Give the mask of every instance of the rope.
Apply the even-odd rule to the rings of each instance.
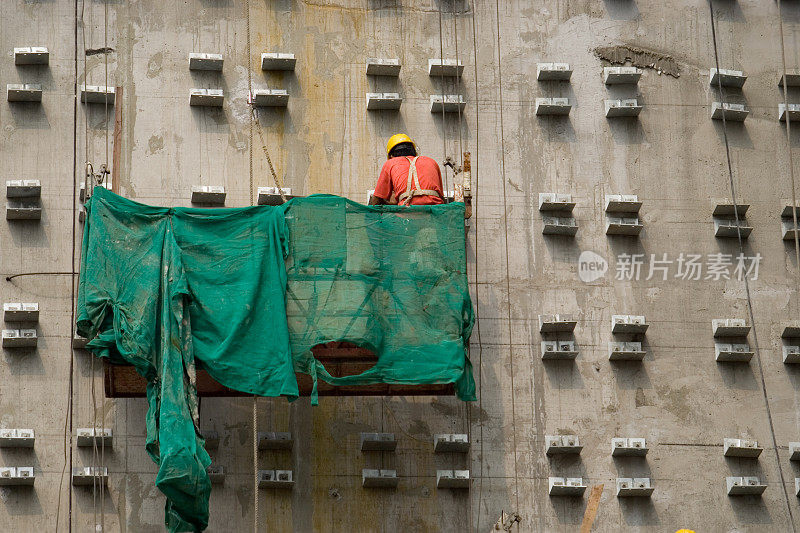
[[[459,148],[457,160],[463,166],[463,155],[464,151],[462,133],[463,126],[462,123],[462,111],[460,106],[458,106],[458,144]],[[456,65],[459,65],[458,28],[458,16],[456,12],[455,4],[452,11],[453,17],[454,46]],[[466,431],[469,442],[472,442],[471,429],[471,404],[467,402],[464,409],[464,419],[466,427]],[[468,511],[468,528],[471,532],[474,528],[473,519],[473,500],[471,496],[472,490],[472,485],[469,486]],[[456,180],[456,175],[454,170],[453,181],[453,192],[455,200]],[[465,273],[467,267],[465,258],[465,265],[464,263]],[[468,346],[468,356],[470,351]]]
[[[73,182],[71,266],[71,286],[70,333],[68,337],[70,344],[69,376],[67,409],[65,415],[63,435],[63,464],[59,484],[59,493],[57,505],[55,531],[57,533],[60,526],[60,516],[64,479],[68,463],[71,471],[73,461],[72,450],[72,419],[73,397],[74,362],[75,355],[72,343],[72,328],[75,321],[75,270],[77,223],[77,214],[76,209],[78,192],[77,159],[77,120],[78,94],[78,1],[75,0],[74,9],[74,74],[73,97]],[[68,499],[68,529],[71,533],[72,517],[72,483],[70,482],[67,489]],[[15,276],[5,278],[9,281]]]
[[[92,457],[91,464],[93,471],[98,466],[98,453],[96,437],[97,419],[97,411],[95,385],[95,364],[94,357],[91,357],[90,364],[90,394],[92,405],[92,428],[93,432],[92,447]],[[93,526],[96,530],[97,522],[97,486],[98,482],[97,477],[92,475],[92,498]],[[88,128],[88,119],[89,107],[85,104],[85,119]],[[84,75],[84,87],[86,87],[88,79]],[[86,155],[87,165],[88,165],[89,158],[88,151]],[[84,25],[83,29],[84,39],[84,43],[86,30]],[[85,56],[85,45],[84,47],[84,58]],[[86,64],[86,60],[84,60],[84,65]]]
[[[104,129],[105,135],[105,170],[109,168],[109,140],[108,83],[108,2],[104,2],[104,48],[106,51],[104,54],[104,70],[105,92],[104,97],[105,125]],[[95,396],[95,390],[96,378],[94,370],[95,357],[91,356],[92,368],[91,375],[92,385],[93,421],[93,429],[95,436],[93,440],[94,450],[94,455],[97,456],[97,441],[96,437],[97,427],[97,406]],[[100,478],[100,523],[101,531],[105,533],[105,513],[104,515],[105,486],[102,482],[104,478]],[[100,466],[102,467],[105,462],[105,408],[101,420],[101,427]],[[103,174],[103,180],[107,181],[109,173]]]
[[[516,509],[519,510],[519,486],[517,462],[517,444],[515,410],[514,363],[514,356],[511,341],[512,336],[511,319],[511,301],[509,255],[508,232],[509,226],[506,187],[505,164],[504,127],[502,81],[501,45],[500,40],[500,19],[499,0],[495,0],[496,14],[497,48],[498,87],[499,95],[499,112],[501,155],[501,173],[503,188],[503,217],[505,230],[504,234],[505,244],[505,253],[506,287],[508,300],[507,305],[507,314],[509,353],[511,366],[510,381],[512,416],[512,434],[514,453],[514,467],[515,499]]]
[[[754,344],[754,348],[769,427],[781,485],[784,495],[790,522],[792,526],[792,531],[796,531],[788,493],[786,488],[784,476],[780,463],[777,440],[767,392],[756,327],[752,301],[748,278],[745,273],[744,280],[749,317],[752,325]],[[722,116],[723,134],[731,195],[734,210],[740,254],[744,255],[744,247],[740,227],[740,220],[735,192],[729,141],[727,133],[727,122],[723,111]],[[719,57],[714,17],[713,2],[709,1],[712,36],[715,64],[718,73],[719,71]],[[718,78],[718,88],[720,92],[722,102],[725,103],[725,96],[720,75]],[[788,108],[786,112],[788,120]]]
[[[89,153],[89,139],[88,116],[89,108],[85,104],[83,116],[84,120],[84,131],[85,151],[84,155],[85,167],[84,175],[85,191],[85,198],[92,194],[95,183],[94,178],[94,172],[92,167],[92,179],[89,179],[86,169],[91,168]],[[85,14],[86,0],[83,0],[81,8],[81,25],[83,65],[83,83],[85,88],[88,80],[87,61],[85,53],[86,47],[86,31]],[[93,512],[94,522],[96,525],[96,501],[95,496],[96,492],[93,485]],[[73,429],[71,426],[70,431],[72,434]],[[93,467],[94,465],[94,453],[93,455]],[[73,262],[72,269],[75,268]],[[74,293],[74,288],[70,290]],[[92,357],[92,366],[94,361]],[[88,184],[91,183],[91,188]]]
[[[255,394],[252,401],[253,451],[253,498],[254,508],[253,531],[257,533],[258,529],[259,505],[258,480],[258,448],[257,417],[258,411],[257,398]],[[246,31],[247,41],[246,45],[248,80],[248,99],[253,100],[252,81],[251,23],[250,10],[250,1],[245,0],[246,14]],[[249,127],[249,197],[250,205],[254,205],[254,183],[253,160],[253,140],[254,122],[258,121],[254,105],[251,109],[251,119]],[[286,200],[281,189],[278,188],[284,203]],[[269,165],[272,170],[271,162],[267,154]],[[258,134],[261,138],[260,128]]]
[[[92,446],[92,465],[93,469],[97,467],[97,460],[98,454],[96,434],[97,422],[97,410],[95,392],[95,383],[94,374],[95,366],[94,357],[91,357],[90,368],[91,390],[91,396],[93,413],[92,426],[93,433]],[[97,476],[92,475],[92,482],[93,514],[93,524],[96,529],[97,521],[97,489],[98,481]]]
[[[254,482],[254,520],[253,527],[254,533],[257,533],[258,529],[259,505],[258,480],[258,447],[257,416],[258,412],[257,401],[257,396],[254,394],[252,403],[253,431],[253,460]]]

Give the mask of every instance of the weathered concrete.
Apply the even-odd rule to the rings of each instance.
[[[479,321],[471,342],[481,399],[469,407],[452,399],[322,399],[320,407],[260,399],[259,429],[294,432],[295,452],[260,452],[259,468],[294,468],[298,484],[290,495],[261,490],[259,508],[261,531],[488,531],[503,509],[521,514],[520,531],[576,531],[589,498],[548,498],[547,476],[579,476],[604,485],[595,531],[787,531],[800,514],[792,483],[800,468],[788,460],[788,441],[800,441],[800,371],[781,362],[781,323],[799,315],[798,272],[793,244],[780,238],[780,210],[792,198],[785,128],[777,120],[781,66],[777,2],[713,0],[721,68],[745,70],[749,80],[729,101],[745,102],[752,112],[744,124],[728,124],[734,185],[754,230],[744,252],[764,256],[758,278],[749,285],[755,320],[748,342],[758,352],[749,365],[715,364],[712,318],[749,318],[744,282],[675,279],[645,279],[650,255],[739,253],[736,241],[714,239],[711,212],[717,199],[731,199],[721,123],[709,119],[711,101],[720,99],[707,80],[714,63],[709,7],[705,1],[531,0],[280,0],[250,3],[253,87],[286,89],[291,94],[287,110],[263,110],[260,118],[278,174],[295,193],[336,193],[362,202],[382,163],[385,139],[405,130],[435,159],[471,150],[477,209],[469,232],[470,275]],[[250,204],[245,1],[229,0],[67,2],[19,0],[4,5],[0,25],[0,80],[44,85],[42,105],[0,103],[0,148],[4,179],[41,179],[44,209],[41,221],[0,223],[0,274],[71,270],[73,165],[81,177],[83,162],[110,163],[113,108],[73,106],[75,84],[104,85],[107,57],[109,84],[124,86],[120,193],[158,205],[188,205],[191,185],[225,185],[230,207]],[[0,369],[0,426],[35,428],[35,450],[0,449],[0,465],[35,465],[37,480],[33,490],[0,488],[0,530],[65,530],[87,531],[102,520],[107,531],[162,531],[164,498],[154,487],[155,467],[144,451],[144,400],[103,401],[99,368],[84,351],[74,353],[74,427],[90,426],[94,413],[115,431],[114,448],[104,453],[111,480],[102,502],[86,490],[67,491],[70,465],[64,458],[64,425],[69,403],[71,297],[69,276],[31,276],[0,283],[2,301],[39,301],[39,347],[31,353],[4,351]],[[220,432],[221,444],[211,457],[228,471],[226,482],[212,493],[210,531],[247,531],[253,524],[252,400],[212,399],[201,405],[203,424]],[[604,86],[598,49],[644,50],[678,65],[679,78],[646,67],[638,87]],[[576,362],[540,361],[537,315],[570,312],[580,317],[574,336],[581,350]],[[644,362],[610,364],[608,346],[611,314],[645,314],[649,323]],[[641,281],[615,281],[613,260],[605,277],[588,285],[577,278],[577,258],[586,249],[610,259],[623,252],[648,254]],[[542,237],[538,192],[572,193],[579,230],[576,239]],[[644,230],[638,240],[605,236],[604,195],[617,193],[639,195]],[[800,68],[800,6],[783,1],[787,67]],[[433,455],[432,434],[468,431],[474,446],[468,459]],[[358,451],[360,431],[394,431],[400,439],[396,455],[382,457]],[[475,478],[469,495],[435,489],[435,469],[468,466]],[[650,501],[617,500],[613,485],[617,477],[650,476],[656,489]],[[393,494],[361,489],[361,468],[398,468],[401,486]],[[769,486],[761,499],[726,497],[726,475],[759,475]],[[585,447],[579,458],[544,455],[544,435],[578,433]],[[430,114],[429,95],[442,91],[463,93],[468,103],[463,117]],[[638,120],[604,118],[603,99],[637,96],[646,105]],[[723,437],[755,438],[765,449],[759,460],[723,458]],[[365,112],[366,91],[399,92],[405,98],[400,114]],[[465,63],[462,81],[430,79],[426,61],[441,54]],[[263,73],[258,67],[262,51],[294,52],[298,59],[295,73]],[[610,457],[612,437],[646,437],[650,451],[645,459]],[[545,96],[569,97],[574,105],[569,118],[534,116],[534,99]],[[400,79],[372,79],[364,75],[366,57],[400,57]],[[574,70],[571,83],[535,82],[536,62],[569,62]],[[188,107],[190,87],[225,89],[222,109]],[[50,66],[14,66],[13,47],[48,46]],[[188,71],[188,52],[222,53],[223,73]],[[256,136],[253,152],[254,187],[272,185]],[[97,464],[90,450],[74,450],[74,466]],[[778,447],[777,456],[767,416],[763,379]],[[83,49],[113,48],[85,58]],[[800,102],[800,91],[790,89],[790,102]],[[800,133],[791,134],[796,152]]]

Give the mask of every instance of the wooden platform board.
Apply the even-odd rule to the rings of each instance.
[[[318,396],[451,396],[455,394],[453,384],[413,385],[382,384],[355,386],[334,386],[319,380],[318,385]],[[368,350],[344,342],[332,342],[314,348],[312,352],[323,363],[330,374],[338,377],[360,373],[370,368],[378,359]],[[122,398],[145,397],[146,381],[130,366],[114,365],[104,362],[105,395],[109,398]],[[233,390],[223,386],[210,377],[207,372],[200,370],[196,378],[199,397],[227,397],[250,396],[249,394]],[[312,388],[312,379],[307,374],[296,374],[301,397],[310,395]]]

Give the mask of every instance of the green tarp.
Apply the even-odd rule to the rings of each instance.
[[[196,369],[203,368],[223,386],[257,395],[297,397],[296,370],[333,384],[407,383],[455,383],[457,395],[464,400],[475,400],[475,388],[466,348],[473,321],[465,269],[464,204],[411,207],[367,207],[336,196],[316,196],[293,200],[279,207],[261,206],[225,209],[163,208],[138,204],[98,187],[86,206],[77,320],[77,332],[90,340],[86,348],[114,363],[132,364],[147,380],[147,451],[159,466],[156,484],[167,496],[166,523],[170,531],[200,531],[207,526],[210,483],[205,470],[210,463],[197,423]],[[350,341],[374,351],[378,363],[360,375],[333,378],[309,351],[316,344],[335,340]]]

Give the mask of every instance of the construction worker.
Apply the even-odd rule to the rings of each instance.
[[[401,205],[431,205],[444,203],[444,196],[440,169],[436,161],[426,156],[418,156],[416,146],[410,137],[405,134],[396,134],[389,139],[387,145],[387,160],[382,169],[372,196],[368,205],[396,204]]]

